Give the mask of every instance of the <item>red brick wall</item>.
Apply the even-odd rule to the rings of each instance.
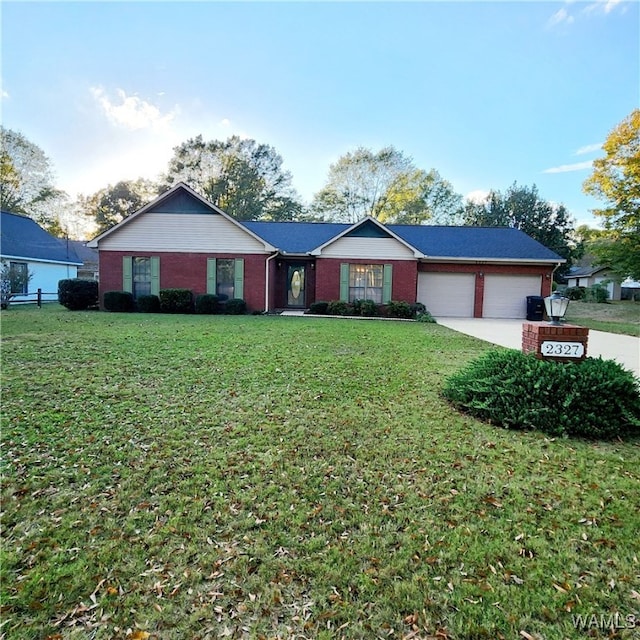
[[[195,296],[206,292],[207,258],[230,259],[244,257],[244,298],[250,310],[263,310],[265,303],[264,295],[265,283],[265,255],[207,254],[195,253],[149,253],[137,252],[136,256],[160,256],[160,288],[189,288]],[[99,255],[100,267],[100,281],[99,285],[101,299],[106,291],[123,289],[122,270],[123,256],[131,256],[132,252],[101,251]]]
[[[387,260],[381,261],[373,259],[344,259],[322,258],[316,260],[315,279],[316,286],[315,291],[315,300],[322,301],[338,300],[340,296],[340,264],[345,263],[353,264],[357,263],[366,264],[393,264],[392,279],[392,299],[412,303],[416,301],[417,291],[417,270],[415,261],[399,261]]]

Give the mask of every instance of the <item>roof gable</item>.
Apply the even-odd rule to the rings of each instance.
[[[193,194],[183,189],[170,192],[165,198],[155,202],[151,207],[147,209],[147,212],[160,213],[185,213],[189,214],[198,213],[207,214],[216,213],[220,213],[209,204]]]
[[[402,246],[403,250],[408,250],[415,257],[422,257],[421,252],[413,245],[401,237],[394,233],[390,226],[385,226],[373,217],[367,216],[367,217],[348,227],[342,232],[333,237],[326,242],[316,247],[310,254],[318,256],[331,245],[338,242],[343,238],[358,238],[394,240]]]
[[[120,230],[146,214],[170,214],[174,215],[191,214],[202,214],[219,216],[219,220],[224,220],[224,224],[234,226],[236,235],[240,232],[258,242],[264,250],[269,251],[276,250],[265,239],[259,236],[242,224],[208,201],[184,183],[180,182],[171,189],[123,220],[118,224],[89,241],[86,245],[91,248],[99,248],[100,242],[113,234],[117,234]]]
[[[75,252],[71,243],[53,236],[28,217],[8,212],[2,211],[1,216],[0,252],[3,258],[13,258],[25,260],[71,264],[83,264]]]

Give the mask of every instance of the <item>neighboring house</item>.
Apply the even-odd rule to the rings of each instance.
[[[69,241],[56,238],[43,229],[33,220],[25,216],[2,211],[1,215],[0,256],[1,260],[29,271],[33,277],[26,287],[13,298],[14,302],[36,301],[36,292],[41,288],[43,301],[57,301],[58,280],[77,277],[77,271],[81,263]]]
[[[83,279],[94,280],[98,280],[99,270],[99,259],[97,249],[87,247],[87,242],[74,240],[75,241],[69,241],[79,259],[82,261],[82,265],[78,269],[77,277]]]
[[[127,290],[138,296],[169,288],[188,288],[195,294],[211,293],[230,298],[243,298],[250,310],[306,309],[314,301],[370,299],[381,304],[393,300],[422,303],[436,316],[525,318],[527,296],[550,295],[553,271],[565,260],[519,230],[508,228],[453,227],[385,225],[369,217],[355,224],[279,222],[239,222],[208,202],[182,182],[87,244],[99,250],[101,296],[109,290]]]
[[[605,266],[587,266],[585,267],[573,267],[569,272],[566,277],[568,287],[583,287],[587,288],[597,284],[602,284],[606,286],[609,296],[609,300],[621,300],[621,286],[610,268]]]

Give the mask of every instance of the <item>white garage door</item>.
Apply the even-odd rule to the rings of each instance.
[[[475,275],[463,273],[418,273],[418,290],[417,301],[423,303],[432,315],[444,317],[473,317],[474,313],[475,281]]]
[[[535,295],[539,296],[541,292],[541,276],[492,275],[486,274],[484,280],[484,290],[483,317],[494,318],[526,318],[526,300],[527,296]]]

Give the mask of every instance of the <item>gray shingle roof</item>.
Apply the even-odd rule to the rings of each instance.
[[[445,257],[479,259],[488,258],[506,260],[539,260],[562,261],[563,258],[523,232],[517,229],[505,227],[441,226],[431,226],[387,225],[390,230],[429,257],[447,258]]]
[[[389,230],[428,257],[434,258],[519,260],[562,261],[561,257],[520,230],[504,227],[439,226],[417,225],[386,225]],[[243,225],[282,251],[288,253],[307,253],[329,241],[352,226],[348,224],[287,222],[242,222]]]
[[[69,242],[56,238],[43,229],[33,219],[23,216],[3,211],[1,215],[0,240],[0,252],[3,257],[8,257],[74,264],[82,264]]]

